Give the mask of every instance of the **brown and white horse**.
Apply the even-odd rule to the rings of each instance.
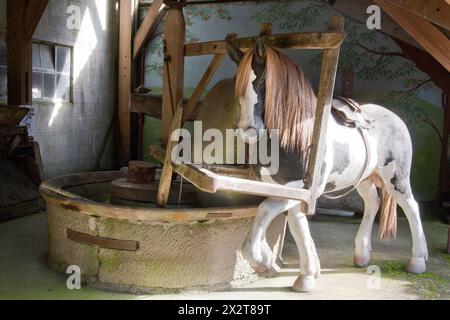
[[[409,222],[413,240],[412,255],[407,270],[413,273],[422,273],[426,270],[427,246],[420,218],[418,206],[411,191],[410,178],[412,147],[410,136],[406,126],[400,118],[386,108],[372,104],[362,105],[365,114],[375,122],[366,130],[368,153],[362,135],[356,129],[342,125],[331,114],[328,126],[324,161],[320,178],[319,194],[346,190],[354,186],[364,201],[364,215],[355,239],[354,264],[361,267],[367,266],[370,260],[372,224],[381,204],[380,237],[385,238],[396,233],[396,203],[401,206]],[[278,129],[280,142],[279,171],[274,175],[264,175],[265,169],[263,165],[254,166],[255,171],[261,173],[261,180],[294,186],[302,187],[308,150],[311,143],[316,103],[316,97],[310,83],[296,64],[284,54],[258,40],[253,48],[244,53],[231,43],[227,43],[229,56],[238,64],[235,87],[235,91],[240,103],[240,117],[238,126],[245,138],[257,137],[260,129]],[[288,224],[300,253],[300,274],[292,288],[302,292],[309,291],[315,286],[315,278],[320,274],[320,264],[306,218],[298,201],[268,198],[259,205],[255,220],[242,251],[244,256],[257,272],[276,270],[275,259],[265,239],[266,230],[272,220],[282,212],[288,211]],[[382,189],[382,202],[377,191],[377,187]],[[343,103],[339,100],[333,99],[334,104]]]

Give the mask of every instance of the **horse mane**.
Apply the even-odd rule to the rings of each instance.
[[[265,103],[264,122],[267,129],[279,129],[280,146],[287,151],[297,151],[301,156],[305,158],[312,139],[315,112],[317,99],[309,81],[304,75],[296,63],[284,54],[272,47],[266,47],[266,84]],[[255,50],[250,49],[244,55],[239,65],[236,77],[236,81],[235,92],[238,97],[244,95],[250,78],[252,68],[251,65]]]

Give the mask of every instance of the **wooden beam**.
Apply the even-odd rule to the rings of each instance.
[[[211,193],[215,193],[221,190],[231,191],[248,194],[263,196],[268,196],[286,199],[291,199],[303,201],[308,201],[310,194],[308,190],[282,185],[240,178],[217,174],[204,168],[200,168],[189,164],[172,164],[173,170],[189,181],[198,188],[203,191]],[[163,149],[158,146],[152,145],[150,148],[150,155],[160,162],[167,160],[167,154]]]
[[[31,74],[32,76],[31,67],[31,47],[31,39],[27,39],[24,20],[26,5],[26,1],[8,0],[7,5],[7,51],[8,105],[20,105],[31,104]]]
[[[120,0],[119,27],[119,44],[118,97],[118,121],[119,127],[118,156],[119,165],[126,165],[130,159],[130,135],[131,121],[129,109],[132,75],[132,53],[131,46],[132,40],[133,22],[135,9],[134,0]]]
[[[165,5],[163,4],[163,0],[155,0],[152,4],[149,9],[134,38],[134,42],[133,55],[135,60],[139,54],[141,50],[146,44],[146,43],[151,36],[154,30],[157,25],[158,18],[164,11]]]
[[[435,24],[447,30],[450,30],[450,5],[443,0],[385,0],[388,2],[398,7],[411,13],[426,19]]]
[[[368,6],[372,5],[374,1],[368,0],[347,0],[343,1],[327,0],[321,0],[333,9],[344,14],[353,18],[364,24],[366,23],[368,16],[366,12]],[[410,44],[417,47],[421,46],[404,30],[398,25],[399,24],[387,15],[384,15],[382,18],[381,28],[380,32],[401,40]]]
[[[341,32],[306,32],[298,33],[290,33],[274,35],[267,35],[263,37],[264,41],[267,45],[273,46],[279,48],[306,49],[332,49],[340,46],[345,38],[345,33]],[[225,40],[220,41],[212,41],[193,44],[186,44],[184,52],[185,56],[192,56],[212,54],[226,54],[226,50],[227,44]],[[235,45],[242,49],[247,49],[252,47],[257,37],[247,37],[243,38],[238,38],[232,41]]]
[[[182,8],[178,6],[174,6],[169,8],[167,13],[165,33],[165,52],[163,76],[163,97],[161,135],[161,143],[166,146],[170,132],[170,126],[172,122],[172,116],[178,102],[183,99],[184,67],[184,55],[183,55],[185,35],[185,21],[183,15]]]
[[[183,117],[182,123],[184,123],[188,120],[190,115],[194,108],[197,104],[201,96],[204,91],[222,62],[225,56],[224,54],[216,54],[207,68],[201,79],[199,83],[195,89],[192,95],[186,104],[184,108]]]
[[[162,119],[162,96],[158,95],[142,94],[132,94],[130,104],[130,112],[143,114],[157,119]],[[198,101],[186,121],[194,121],[196,118],[196,114],[198,109],[201,105],[202,101]],[[183,103],[186,105],[189,99],[183,99]]]
[[[31,39],[34,32],[39,23],[40,20],[48,4],[49,0],[28,0],[26,5],[24,21],[25,25],[25,31],[27,39]]]
[[[157,207],[165,207],[169,196],[172,179],[173,170],[172,161],[172,150],[175,145],[179,139],[179,131],[176,131],[178,134],[170,137],[167,143],[167,149],[163,163],[163,167],[160,178],[157,196]],[[180,128],[183,114],[183,105],[182,100],[180,100],[175,111],[172,121],[170,129],[170,135],[176,130]]]
[[[305,188],[309,189],[311,198],[308,204],[307,213],[312,215],[315,211],[315,207],[323,162],[326,144],[326,139],[329,115],[331,112],[331,107],[340,49],[339,48],[324,50],[317,100],[317,105],[315,114],[313,134],[310,153],[305,179]],[[329,31],[342,32],[344,29],[344,18],[341,16],[333,16],[330,21],[329,26]]]
[[[440,63],[450,72],[450,40],[443,34],[431,23],[423,18],[402,9],[385,0],[374,0],[379,6],[395,20],[397,21],[399,25],[403,28],[426,50]]]

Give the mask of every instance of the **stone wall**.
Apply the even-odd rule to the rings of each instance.
[[[94,1],[78,0],[51,0],[48,5],[33,36],[33,41],[45,42],[73,47],[73,73],[72,86],[73,98],[71,102],[64,102],[46,101],[39,99],[33,99],[34,116],[31,130],[34,137],[40,144],[45,177],[48,178],[57,175],[73,172],[91,171],[93,167],[114,113],[116,85],[115,77],[116,71],[117,34],[116,29],[116,2],[112,0],[98,0]],[[101,164],[101,169],[107,169],[113,166],[113,132],[108,137],[107,146]],[[0,15],[0,28],[6,24],[6,9]],[[74,27],[68,23],[69,18],[79,18],[79,24]],[[3,8],[5,0],[1,0],[0,6]]]

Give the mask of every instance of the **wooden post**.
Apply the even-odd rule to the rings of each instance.
[[[168,140],[167,145],[166,152],[163,164],[163,168],[161,173],[158,190],[157,199],[157,207],[165,207],[169,196],[170,190],[173,171],[172,160],[171,156],[173,147],[178,141],[179,135]],[[171,135],[173,131],[180,128],[183,114],[183,101],[180,99],[174,114],[169,132]]]
[[[178,103],[183,97],[184,63],[185,22],[181,4],[171,4],[168,10],[165,28],[165,52],[163,76],[162,118],[161,139],[162,145],[166,145],[169,137],[173,114]]]
[[[443,130],[443,135],[441,157],[440,167],[439,184],[439,197],[441,198],[445,195],[450,193],[450,161],[449,157],[450,139],[450,87],[443,94],[444,119]]]
[[[120,0],[119,34],[119,56],[118,99],[118,120],[119,130],[118,153],[118,160],[120,165],[126,165],[130,158],[130,132],[131,122],[129,108],[131,90],[132,64],[132,47],[131,49],[132,38],[133,20],[135,9],[134,0]]]
[[[324,51],[321,72],[315,117],[313,135],[305,180],[305,188],[310,190],[310,198],[307,213],[312,215],[315,211],[316,200],[325,149],[326,137],[326,130],[328,125],[328,121],[330,113],[339,56],[340,48],[333,49],[325,49]],[[341,16],[333,16],[330,21],[328,31],[343,32],[344,28],[344,18]]]
[[[8,105],[23,105],[32,103],[32,36],[48,3],[48,0],[37,0],[33,1],[17,0],[8,0],[7,5],[7,60],[8,66],[7,70],[8,78]]]
[[[8,80],[7,84],[8,88],[8,105],[18,105],[31,104],[31,68],[30,64],[31,60],[31,39],[26,38],[25,24],[23,20],[25,13],[26,5],[25,1],[8,0],[7,7],[7,57],[8,69],[7,67]]]

